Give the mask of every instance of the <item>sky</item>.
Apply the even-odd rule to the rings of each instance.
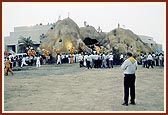
[[[79,27],[83,27],[85,21],[96,29],[100,26],[103,32],[109,32],[116,28],[117,28],[119,22],[121,28],[128,29],[132,31],[138,35],[143,35],[153,37],[154,41],[164,46],[166,38],[166,2],[2,2],[2,23],[3,27],[2,30],[4,36],[9,36],[10,32],[14,32],[14,27],[25,26],[31,26],[42,23],[44,25],[57,22],[59,15],[61,18],[61,20],[67,18],[68,16],[73,20],[74,20]]]

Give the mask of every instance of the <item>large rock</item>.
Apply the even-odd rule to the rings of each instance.
[[[84,43],[81,39],[80,31],[78,26],[72,19],[68,18],[62,20],[60,20],[56,22],[50,30],[48,30],[48,31],[45,38],[41,40],[41,49],[45,49],[54,54],[57,52],[61,53],[66,52],[64,53],[69,53],[69,50],[73,48],[74,51],[78,51],[79,45],[82,44],[83,44],[83,46],[84,50],[89,51],[91,50],[84,44]]]
[[[120,28],[118,28],[113,30],[107,34],[107,37],[110,41],[110,46],[114,48],[119,50],[120,53],[124,53],[128,51],[132,52],[133,53],[138,54],[142,52],[150,52],[152,51],[150,47],[149,47],[143,42],[142,41],[139,37],[140,36],[138,36],[132,32],[132,31]]]

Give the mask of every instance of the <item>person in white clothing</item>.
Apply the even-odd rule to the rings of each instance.
[[[133,54],[129,52],[127,53],[128,59],[125,60],[121,66],[121,69],[125,70],[124,71],[124,103],[121,105],[125,105],[128,106],[129,92],[129,87],[130,89],[130,95],[131,99],[130,100],[130,104],[136,105],[135,104],[135,80],[136,78],[135,73],[137,69],[137,60],[134,59],[132,55]]]
[[[23,65],[27,65],[25,66],[29,65],[24,61],[26,61],[26,57],[24,56],[23,55],[21,66],[22,69]]]
[[[61,55],[59,53],[57,56],[57,66],[60,62],[61,65]]]
[[[112,68],[113,68],[113,55],[114,54],[110,53],[109,58],[109,67]]]
[[[92,59],[90,54],[88,54],[88,56],[86,58],[86,65],[88,69],[91,68],[92,68],[91,65]]]
[[[124,56],[121,52],[120,57],[120,64],[122,64],[124,59]]]
[[[153,58],[151,54],[152,53],[149,53],[147,58],[148,64],[147,68],[149,69],[150,65],[153,69],[153,63],[152,65]]]
[[[81,67],[85,66],[83,64],[83,57],[80,53],[78,56],[79,66]]]
[[[87,64],[86,66],[86,60],[88,56],[86,53],[84,56],[84,60],[83,64],[86,68]]]
[[[40,62],[40,58],[42,57],[38,56],[36,58],[36,67],[40,67],[41,66]]]

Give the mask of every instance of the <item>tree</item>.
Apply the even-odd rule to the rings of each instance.
[[[18,40],[18,47],[19,45],[18,52],[21,53],[27,53],[27,50],[26,49],[30,47],[33,47],[33,40],[32,42],[31,37],[26,37],[28,38],[21,36],[18,38],[21,40]]]

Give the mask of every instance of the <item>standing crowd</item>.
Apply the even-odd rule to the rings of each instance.
[[[160,54],[151,53],[149,52],[148,54],[144,53],[145,54],[141,54],[139,64],[146,68],[150,68],[148,67],[154,68],[154,66],[159,66],[164,67],[164,54],[160,53]]]
[[[86,52],[70,54],[66,53],[61,53],[63,54],[58,53],[55,58],[50,54],[49,56],[39,55],[37,54],[33,56],[25,55],[18,57],[19,56],[11,57],[9,59],[9,56],[5,58],[5,63],[8,59],[11,61],[10,66],[11,68],[17,66],[22,68],[24,66],[34,66],[39,67],[42,65],[48,64],[52,64],[56,63],[57,65],[60,64],[70,63],[69,64],[75,63],[79,63],[79,67],[87,67],[88,69],[93,68],[113,68],[115,64],[116,65],[121,65],[126,59],[126,54],[122,53],[117,56],[111,52],[107,53],[101,52],[103,53],[98,53],[95,51],[94,51],[91,53]],[[164,66],[164,56],[162,53],[158,54],[152,53],[141,53],[140,56],[134,56],[134,57],[137,61],[138,65],[142,65],[143,67],[150,68],[148,67],[154,68],[154,66]],[[6,69],[6,70],[5,74],[7,75],[7,72],[10,71]],[[5,67],[6,68],[6,64]]]

